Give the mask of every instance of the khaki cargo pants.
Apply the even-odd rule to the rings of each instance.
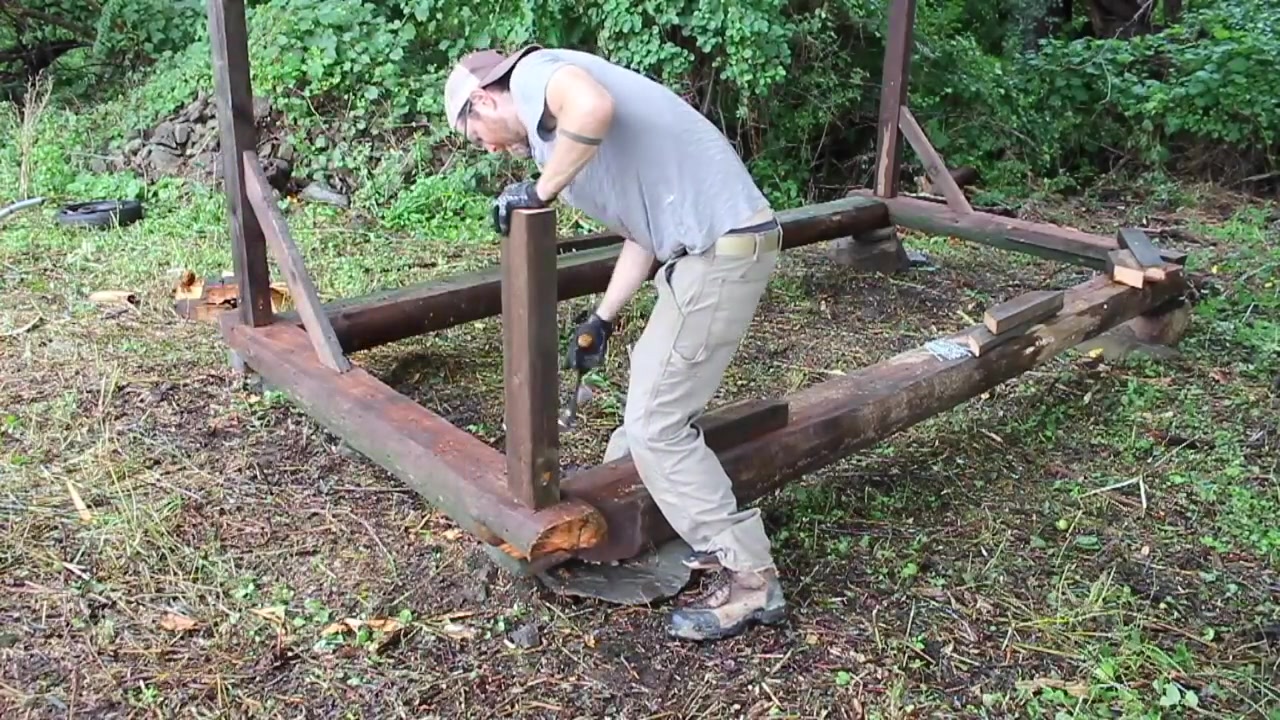
[[[776,266],[782,233],[776,225],[766,231],[726,235],[705,254],[679,256],[661,266],[654,279],[659,299],[631,355],[629,384],[623,424],[612,434],[604,457],[605,463],[630,453],[639,475],[670,525],[694,550],[718,552],[722,566],[737,571],[762,570],[774,567],[769,544],[758,509],[739,510],[728,476],[691,421],[706,408],[736,352]]]

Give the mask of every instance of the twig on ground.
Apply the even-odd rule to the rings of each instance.
[[[1120,489],[1139,482],[1139,479],[1135,478],[1105,487],[1092,490],[1081,495],[1081,499],[1105,492]]]
[[[397,567],[395,557],[383,543],[369,523],[349,510],[343,509],[342,512],[363,525],[374,541],[386,556],[392,568],[392,572],[396,572]]]
[[[14,337],[26,333],[35,327],[43,319],[42,315],[37,317],[24,325],[15,329],[0,333],[0,337]]]

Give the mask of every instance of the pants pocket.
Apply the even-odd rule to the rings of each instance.
[[[696,363],[708,354],[714,334],[715,319],[721,298],[723,279],[711,271],[711,265],[705,258],[688,256],[667,265],[663,270],[675,309],[677,326],[672,337],[672,352],[679,359],[687,363]]]

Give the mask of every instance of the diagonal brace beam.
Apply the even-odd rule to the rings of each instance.
[[[269,250],[281,269],[311,343],[321,362],[330,369],[340,373],[350,370],[351,363],[344,353],[328,316],[325,312],[299,249],[293,239],[285,219],[269,195],[270,187],[261,169],[256,151],[247,151],[242,154],[246,194],[250,204],[264,232]]]
[[[963,215],[972,214],[974,211],[959,185],[949,171],[944,162],[907,106],[903,104],[900,109],[899,125],[903,135],[923,162],[926,172],[934,186],[941,189],[949,207],[956,212]]]

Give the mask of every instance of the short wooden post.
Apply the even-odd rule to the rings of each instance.
[[[259,326],[271,323],[273,319],[270,293],[266,243],[263,231],[247,197],[241,158],[244,152],[256,150],[247,36],[247,25],[244,0],[211,0],[208,4],[208,26],[211,44],[224,184],[229,221],[241,319],[246,325]]]
[[[508,486],[513,497],[529,507],[540,508],[559,502],[558,354],[556,310],[557,301],[556,216],[554,209],[522,210],[514,212],[510,234],[501,243],[503,338],[504,344],[504,382]]]

